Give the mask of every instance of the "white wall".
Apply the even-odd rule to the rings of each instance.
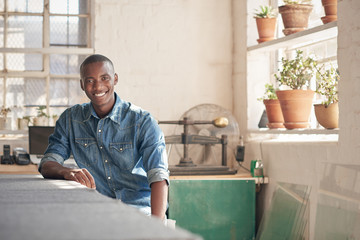
[[[359,66],[360,60],[360,20],[357,13],[360,11],[360,1],[343,0],[338,2],[338,49],[339,69],[341,76],[341,80],[339,84],[340,99],[339,106],[340,115],[339,126],[341,130],[339,136],[340,152],[341,158],[339,162],[360,164],[360,103],[360,70]]]
[[[231,111],[233,106],[232,84],[232,45],[231,0],[198,0],[194,1],[184,0],[95,0],[95,37],[94,42],[95,52],[106,55],[113,60],[120,81],[115,89],[121,97],[148,110],[159,120],[177,120],[187,110],[196,105],[204,103],[211,103],[219,105]],[[161,125],[165,132],[172,135],[174,126]]]

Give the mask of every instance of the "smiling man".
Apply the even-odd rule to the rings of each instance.
[[[118,77],[114,70],[113,64],[107,57],[96,54],[86,58],[80,67],[81,78],[80,83],[82,89],[90,100],[90,103],[76,105],[64,111],[57,122],[54,132],[49,139],[49,145],[39,166],[39,172],[46,178],[56,178],[76,181],[90,188],[96,189],[101,193],[110,197],[119,199],[125,203],[136,207],[147,214],[164,219],[166,209],[169,178],[168,165],[163,134],[156,121],[148,112],[121,99],[114,91],[114,87],[118,82]],[[67,168],[63,166],[64,161],[68,159],[71,153],[80,169]]]

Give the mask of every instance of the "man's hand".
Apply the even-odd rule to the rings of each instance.
[[[41,174],[46,178],[63,179],[75,181],[87,187],[94,189],[96,188],[95,181],[91,174],[89,173],[87,169],[74,169],[65,167],[56,162],[52,161],[48,161],[43,164],[41,170]]]
[[[84,168],[82,169],[71,169],[68,171],[64,171],[64,179],[69,180],[75,181],[89,188],[96,189],[95,182],[92,176],[88,171],[88,170]]]

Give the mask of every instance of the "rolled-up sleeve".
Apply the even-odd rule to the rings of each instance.
[[[64,160],[61,155],[54,153],[46,153],[42,159],[41,159],[38,169],[39,172],[41,172],[42,165],[46,162],[53,161],[53,162],[57,162],[62,165],[64,164]]]
[[[166,170],[161,168],[156,168],[149,170],[147,174],[148,176],[148,181],[150,186],[152,183],[161,181],[166,180],[168,185],[169,185],[169,171]]]

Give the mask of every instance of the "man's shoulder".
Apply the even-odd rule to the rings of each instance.
[[[65,114],[66,112],[71,118],[75,119],[82,118],[86,118],[89,116],[90,112],[90,104],[88,103],[85,103],[81,104],[77,104],[72,106],[65,110]]]
[[[121,101],[118,105],[118,108],[121,110],[121,114],[125,117],[125,116],[130,117],[141,117],[145,115],[149,114],[149,112],[138,106],[130,102],[129,102],[122,100]]]

